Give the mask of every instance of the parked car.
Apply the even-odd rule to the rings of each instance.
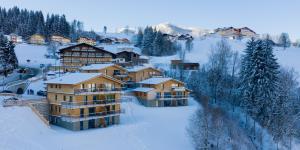
[[[45,91],[40,90],[40,91],[37,92],[37,95],[42,96],[47,96],[47,92]]]

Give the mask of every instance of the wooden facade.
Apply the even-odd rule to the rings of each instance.
[[[126,69],[116,64],[92,64],[94,65],[86,66],[81,68],[80,71],[86,73],[101,73],[111,77],[115,78],[124,82],[127,82],[129,80],[128,73]]]
[[[89,38],[85,37],[81,37],[77,39],[77,43],[80,43],[78,44],[83,43],[84,43],[95,46],[96,44],[96,40]]]
[[[140,102],[146,106],[152,107],[156,107],[177,106],[184,106],[188,105],[188,98],[190,91],[184,87],[184,83],[180,81],[170,78],[151,78],[140,82],[140,87],[137,88],[133,90],[135,95],[140,101]],[[150,82],[153,80],[163,80],[160,82],[154,83]]]
[[[84,81],[80,81],[76,83],[64,83],[65,80],[69,80],[67,75],[61,79],[48,80],[47,85],[47,99],[49,103],[49,117],[50,123],[72,130],[82,130],[101,127],[106,127],[110,125],[119,123],[120,115],[120,100],[121,96],[122,82],[118,80],[112,78],[105,75],[100,74]],[[81,73],[77,73],[75,74],[85,75]],[[76,77],[71,75],[69,77]],[[62,82],[58,81],[62,80]]]
[[[142,67],[138,66],[131,69],[128,69],[129,82],[136,83],[146,79],[148,79],[152,77],[158,76],[162,76],[163,75],[161,71],[156,69],[152,67]]]
[[[45,37],[43,35],[37,34],[35,34],[31,36],[30,37],[28,41],[30,44],[36,44],[40,45],[45,44]]]
[[[64,37],[65,36],[56,35],[52,35],[51,38],[52,43],[53,42],[57,42],[61,44],[67,44],[71,43],[71,42],[70,38]]]
[[[182,60],[171,60],[171,69],[176,69],[191,70],[199,70],[200,65],[199,64],[199,63],[186,62],[182,62]]]
[[[80,67],[92,64],[107,63],[112,62],[113,57],[116,55],[112,53],[105,50],[85,43],[81,43],[76,45],[67,47],[59,50],[61,64],[63,69],[65,72],[74,71],[78,70]]]

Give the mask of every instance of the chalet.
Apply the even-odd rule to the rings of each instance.
[[[129,87],[133,87],[136,86],[136,83],[146,79],[152,78],[150,77],[162,76],[162,72],[161,71],[156,69],[152,67],[142,66],[133,66],[135,67],[127,68],[129,79],[127,83]]]
[[[90,45],[94,45],[92,46],[96,45],[96,40],[86,37],[81,37],[77,39],[77,43],[81,44],[79,43],[85,43]]]
[[[120,102],[122,86],[122,82],[118,80],[105,75],[100,73],[72,73],[64,76],[49,80],[46,82],[47,86],[47,100],[49,104],[49,119],[50,123],[56,125],[72,130],[82,130],[94,128],[105,127],[115,124],[119,124],[120,118]]]
[[[143,105],[149,107],[159,107],[178,106],[184,106],[188,105],[188,98],[189,94],[191,91],[184,87],[184,83],[180,81],[170,78],[158,77],[154,77],[139,82],[140,86],[140,87],[134,89],[133,92],[134,94]]]
[[[115,41],[113,39],[109,38],[102,38],[104,39],[100,39],[99,42],[100,43],[107,44],[111,44]]]
[[[128,80],[128,73],[126,69],[116,64],[110,63],[106,63],[108,64],[94,64],[86,66],[85,66],[81,68],[80,69],[81,72],[90,73],[101,73],[108,76],[112,77],[125,82],[126,81]]]
[[[17,36],[19,35],[13,33],[7,36],[8,40],[14,43],[15,44],[24,42],[23,41],[22,36]]]
[[[37,34],[35,34],[31,36],[30,37],[28,41],[30,44],[35,44],[40,45],[45,44],[45,37],[43,35]]]
[[[171,60],[171,69],[174,69],[178,70],[176,69],[191,70],[199,70],[199,65],[200,67],[199,63],[183,62],[181,61],[183,60]]]
[[[130,40],[126,38],[116,38],[115,41],[115,43],[122,44],[130,44]]]
[[[115,54],[98,47],[93,46],[85,43],[75,45],[66,47],[59,50],[61,64],[63,69],[65,72],[74,71],[78,70],[80,67],[92,64],[107,63],[112,62],[112,61],[115,56]]]
[[[215,30],[215,34],[216,33],[224,37],[232,39],[236,39],[246,37],[246,38],[250,38],[254,37],[254,38],[258,37],[258,33],[257,35],[254,31],[247,27],[239,28],[229,27],[227,28],[219,28]]]
[[[57,42],[61,44],[67,44],[71,43],[71,42],[70,38],[58,35],[52,35],[50,39],[51,39],[52,42]]]

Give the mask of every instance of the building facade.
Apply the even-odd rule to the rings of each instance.
[[[37,34],[35,34],[31,36],[30,37],[28,41],[30,44],[34,44],[41,45],[45,44],[45,37],[43,35]]]
[[[85,43],[80,43],[82,44],[79,44],[60,49],[59,53],[60,55],[60,60],[62,69],[66,72],[73,71],[77,71],[80,67],[85,66],[92,64],[108,63],[112,62],[113,58],[114,56],[115,58],[115,54],[112,53],[105,50]]]
[[[191,91],[184,87],[184,83],[180,81],[171,78],[155,77],[154,78],[150,78],[146,80],[139,82],[140,86],[140,87],[134,89],[133,92],[134,94],[143,105],[149,107],[160,107],[179,106],[184,106],[188,105],[188,100],[189,94]]]
[[[96,40],[89,38],[85,37],[81,37],[77,39],[77,43],[81,44],[79,43],[85,43],[90,45],[94,45],[92,46],[96,45]]]
[[[126,69],[116,64],[110,63],[106,63],[108,64],[94,64],[80,68],[80,71],[86,73],[101,73],[111,77],[115,78],[124,82],[127,82],[129,78],[128,73]]]
[[[136,83],[146,79],[148,79],[152,77],[161,76],[163,75],[161,71],[156,69],[152,67],[142,66],[133,66],[135,67],[127,68],[128,74],[129,79],[128,79],[127,83],[128,87],[136,87]]]
[[[115,124],[119,124],[120,120],[120,115],[121,109],[120,102],[122,86],[122,82],[118,80],[102,74],[100,73],[72,73],[67,75],[50,80],[46,82],[47,86],[47,99],[49,103],[49,119],[50,123],[56,125],[72,130],[82,130],[94,128],[105,127]]]
[[[52,35],[51,38],[52,43],[53,42],[57,42],[61,44],[67,44],[71,43],[71,42],[70,38],[65,37],[57,35]]]

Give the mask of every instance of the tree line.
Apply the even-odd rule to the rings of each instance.
[[[4,35],[0,33],[0,65],[1,63],[0,69],[1,67],[0,72],[2,75],[3,73],[5,77],[7,76],[9,72],[17,68],[18,66],[18,60],[15,53],[14,49],[15,45],[10,41],[8,41],[8,40]]]
[[[158,31],[154,28],[150,27],[146,27],[143,32],[142,29],[139,29],[138,33],[136,36],[135,46],[141,48],[143,54],[151,56],[163,56],[176,54],[181,48],[180,44],[177,43],[177,41],[171,38],[170,35],[164,34],[160,31]]]
[[[70,24],[67,20],[65,15],[51,14],[44,15],[41,11],[35,11],[24,9],[20,9],[17,7],[12,7],[14,8],[7,9],[0,7],[0,32],[7,35],[13,33],[21,36],[25,39],[34,34],[40,34],[46,37],[46,40],[49,41],[51,35],[57,35],[64,36],[70,38],[74,42],[80,36],[85,36],[91,38],[96,38],[96,33],[92,31],[88,32],[84,31],[83,22],[77,20],[73,20]]]

